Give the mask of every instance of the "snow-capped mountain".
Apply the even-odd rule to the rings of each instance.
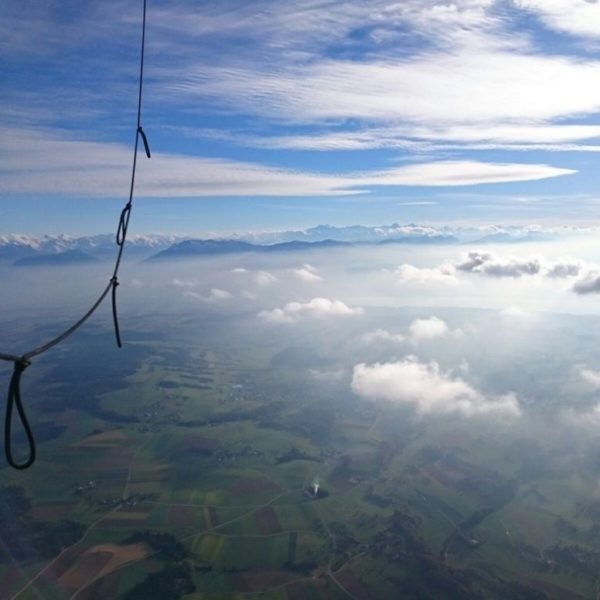
[[[0,234],[0,260],[13,262],[20,259],[36,256],[48,256],[57,255],[68,252],[75,252],[79,255],[88,255],[99,258],[109,258],[116,253],[115,234],[104,234],[82,237],[74,237],[63,235],[38,237],[20,234]],[[134,235],[127,238],[127,249],[126,256],[134,256],[138,258],[143,258],[167,248],[173,244],[182,241],[184,237],[158,234]]]
[[[598,227],[543,227],[535,225],[487,226],[459,227],[393,223],[389,225],[372,226],[356,225],[339,227],[330,225],[320,225],[302,230],[248,232],[223,236],[180,236],[159,234],[135,235],[128,237],[125,258],[145,259],[159,254],[163,257],[179,254],[214,254],[239,251],[243,243],[255,251],[273,251],[292,248],[299,244],[318,247],[321,243],[373,244],[412,243],[416,244],[483,243],[509,244],[532,241],[543,241],[560,237],[596,234]],[[0,234],[0,261],[23,264],[66,264],[69,256],[77,257],[80,262],[87,257],[108,260],[115,256],[116,248],[114,233],[80,237],[61,235],[39,237],[21,234]],[[34,257],[50,257],[45,260],[28,260]]]

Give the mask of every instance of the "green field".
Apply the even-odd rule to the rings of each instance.
[[[258,351],[243,336],[235,351],[219,337],[191,341],[182,327],[167,343],[137,342],[138,350],[116,378],[108,369],[98,374],[98,393],[81,385],[74,373],[66,381],[55,381],[51,364],[35,384],[41,395],[34,409],[35,422],[60,425],[60,433],[40,443],[38,464],[25,474],[3,469],[0,501],[10,510],[9,488],[16,485],[31,504],[21,517],[0,523],[19,543],[0,554],[0,598],[36,599],[159,597],[162,584],[185,600],[266,598],[295,600],[302,598],[596,598],[600,560],[600,504],[595,500],[598,482],[577,440],[554,439],[542,430],[529,433],[469,428],[460,423],[412,421],[401,408],[363,404],[336,390],[320,393],[307,379],[308,371],[272,364],[287,342],[276,337]],[[317,498],[311,490],[316,478],[320,486]]]

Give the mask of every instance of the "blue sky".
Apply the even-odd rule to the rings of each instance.
[[[154,158],[141,161],[133,225],[136,232],[198,233],[307,227],[321,222],[339,225],[418,221],[422,223],[597,223],[600,213],[598,158],[600,131],[600,3],[583,0],[420,0],[355,2],[297,1],[210,2],[149,0],[144,120]],[[0,8],[0,127],[0,232],[84,234],[111,231],[127,192],[135,111],[141,1],[115,0],[96,3],[43,0],[33,3],[5,0]]]

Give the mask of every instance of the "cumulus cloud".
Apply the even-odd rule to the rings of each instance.
[[[409,333],[411,342],[415,344],[444,336],[449,333],[449,328],[445,322],[437,317],[434,316],[426,319],[417,319],[413,321],[409,327]]]
[[[354,393],[364,398],[411,404],[420,415],[435,414],[457,414],[467,417],[480,415],[517,416],[522,413],[516,395],[510,394],[494,397],[487,397],[462,379],[443,372],[437,362],[421,363],[413,356],[400,361],[387,363],[358,364],[354,367],[351,386]]]
[[[596,293],[600,293],[600,272],[595,270],[587,273],[580,279],[574,283],[571,289],[576,293],[582,295]]]
[[[363,341],[369,344],[380,342],[399,343],[404,342],[406,338],[403,334],[399,333],[393,333],[380,328],[373,331],[367,333],[362,336]]]
[[[454,285],[459,282],[455,275],[455,270],[454,265],[446,264],[433,268],[422,268],[407,264],[402,264],[396,271],[398,277],[401,282],[407,282],[428,283],[433,282]]]
[[[595,390],[600,389],[600,371],[585,368],[580,370],[580,374],[581,378]]]
[[[299,279],[306,282],[315,282],[322,281],[322,277],[317,274],[317,269],[309,264],[303,264],[301,268],[292,269],[292,273]]]
[[[256,284],[260,286],[267,286],[273,283],[277,280],[276,276],[269,272],[261,270],[255,273],[253,278]]]
[[[548,264],[545,273],[547,277],[554,278],[566,278],[578,276],[581,272],[584,266],[582,261],[568,257],[564,257]]]
[[[445,321],[437,317],[434,316],[422,319],[415,319],[409,326],[406,334],[400,333],[394,333],[381,328],[371,331],[363,335],[362,339],[365,343],[372,344],[380,342],[393,344],[397,344],[408,341],[414,345],[445,336],[452,333]],[[460,333],[460,330],[455,330],[453,333]]]
[[[277,277],[271,273],[267,271],[263,270],[252,271],[241,267],[236,267],[238,268],[231,269],[231,273],[248,277],[252,282],[261,287],[267,286],[277,281]]]
[[[184,288],[192,288],[197,286],[198,282],[197,281],[189,280],[183,280],[178,278],[174,278],[171,280],[171,284],[175,287]]]
[[[189,290],[184,291],[182,296],[189,298],[200,301],[210,303],[217,303],[232,298],[232,294],[226,290],[221,289],[217,288],[212,288],[209,293],[205,295]]]
[[[325,298],[317,297],[305,303],[297,302],[289,302],[283,307],[270,310],[263,310],[258,314],[259,318],[269,322],[278,323],[286,323],[293,322],[303,317],[316,318],[355,316],[363,314],[364,310],[360,307],[351,307],[339,300],[332,300]]]
[[[520,277],[523,275],[537,275],[541,270],[541,262],[538,257],[524,258],[513,257],[503,258],[498,257],[491,253],[477,251],[473,251],[468,253],[467,257],[461,262],[455,265],[458,270],[466,272],[485,274],[494,277]]]
[[[583,270],[583,262],[569,257],[562,257],[554,261],[549,260],[540,255],[532,255],[527,257],[507,256],[499,256],[493,253],[476,250],[470,252],[459,262],[455,264],[455,268],[460,271],[485,275],[499,278],[506,277],[517,278],[525,276],[535,276],[539,275],[555,279],[575,277]]]

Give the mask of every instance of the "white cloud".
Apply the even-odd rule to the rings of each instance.
[[[376,343],[382,341],[396,344],[404,342],[406,338],[403,334],[399,333],[393,333],[380,328],[373,331],[367,333],[362,336],[363,341],[369,344]]]
[[[422,268],[407,264],[402,264],[396,271],[400,281],[405,282],[430,283],[431,282],[454,285],[459,282],[455,275],[455,270],[454,265],[446,264],[433,268]]]
[[[299,279],[306,282],[315,282],[322,281],[322,277],[318,275],[315,268],[308,264],[304,264],[301,268],[292,269],[292,273]]]
[[[210,297],[217,300],[228,299],[232,297],[231,293],[225,290],[217,288],[212,288],[210,291]]]
[[[523,121],[535,122],[597,111],[600,106],[600,94],[589,87],[589,81],[600,77],[600,64],[593,61],[585,62],[566,57],[528,53],[513,49],[462,45],[451,51],[429,52],[409,58],[393,59],[380,58],[359,61],[324,59],[306,64],[289,64],[282,70],[228,68],[216,66],[174,73],[178,82],[172,93],[186,93],[191,97],[220,98],[240,109],[264,116],[305,122],[337,119],[438,124],[452,123],[471,124],[475,123],[492,124]],[[493,43],[495,39],[474,34],[471,39],[477,44]]]
[[[382,186],[453,186],[535,180],[571,174],[575,171],[542,164],[490,163],[471,161],[441,161],[401,166],[390,169],[332,174],[293,170],[247,162],[223,159],[183,156],[155,153],[150,161],[140,161],[137,182],[137,194],[142,197],[269,196],[333,196],[363,193],[370,188]],[[4,168],[0,175],[0,194],[64,194],[106,197],[120,196],[128,184],[131,149],[120,144],[89,142],[69,139],[58,132],[10,129],[0,140],[0,157]]]
[[[260,270],[253,274],[253,279],[256,284],[262,287],[268,286],[277,281],[277,277],[268,271]]]
[[[558,31],[588,38],[600,38],[600,4],[595,0],[515,0],[515,4],[521,8],[529,10],[538,16],[542,22],[549,27]]]
[[[491,253],[476,251],[468,252],[466,259],[462,262],[455,265],[458,270],[473,273],[479,273],[495,277],[520,277],[524,275],[535,275],[539,274],[542,268],[542,258],[535,256],[527,258],[513,257],[501,258]]]
[[[287,303],[284,307],[261,311],[258,316],[262,319],[269,322],[280,323],[293,322],[303,317],[316,318],[322,318],[344,316],[355,316],[363,314],[364,310],[360,307],[351,307],[339,300],[333,300],[317,297],[305,303],[297,302],[293,302]]]
[[[563,257],[548,263],[545,270],[545,276],[552,278],[566,278],[578,276],[582,271],[584,267],[583,261],[569,257]]]
[[[581,369],[580,374],[581,378],[595,390],[600,389],[600,371],[588,369]]]
[[[447,335],[449,333],[449,329],[446,323],[437,317],[433,316],[426,319],[417,319],[413,321],[409,327],[409,335],[412,343],[417,344],[421,342],[427,341]]]
[[[226,290],[221,289],[217,288],[212,288],[208,294],[204,295],[200,293],[189,290],[189,289],[183,292],[184,297],[208,303],[217,303],[223,301],[228,300],[232,298],[232,294]]]
[[[577,173],[575,170],[559,168],[544,164],[490,163],[464,160],[466,161],[442,161],[414,164],[389,170],[385,172],[368,174],[365,178],[364,185],[399,185],[422,186],[458,186],[538,180]]]
[[[422,154],[443,150],[464,150],[509,149],[523,151],[530,150],[600,152],[600,145],[582,142],[597,141],[600,137],[600,126],[587,124],[574,125],[554,124],[535,124],[526,122],[519,123],[436,125],[397,126],[393,124],[384,127],[365,124],[361,129],[331,132],[326,130],[315,131],[309,135],[274,135],[260,136],[244,134],[233,134],[210,130],[197,130],[196,135],[210,139],[224,139],[247,146],[274,149],[308,149],[317,151],[340,150],[360,150],[382,148],[394,148]]]
[[[515,0],[510,4],[516,13],[514,22],[491,0],[457,0],[446,2],[426,0],[374,1],[368,3],[288,2],[284,10],[280,3],[260,2],[260,10],[232,7],[228,12],[195,10],[193,17],[165,12],[163,27],[192,35],[190,45],[199,43],[198,31],[205,31],[208,23],[216,23],[214,31],[248,41],[246,53],[229,57],[224,63],[207,66],[194,57],[179,69],[166,69],[161,82],[165,96],[223,103],[244,114],[253,113],[270,121],[318,125],[309,133],[275,136],[247,136],[243,144],[283,148],[346,149],[393,147],[421,152],[444,141],[456,144],[520,145],[523,150],[541,143],[562,150],[566,143],[599,138],[598,126],[586,123],[564,124],[566,119],[596,114],[600,108],[600,91],[588,85],[600,75],[600,64],[595,54],[546,52],[537,46],[529,28],[519,28],[519,17],[530,11],[548,26],[564,32],[596,37],[600,28],[597,3],[584,0]],[[356,52],[357,58],[332,59],[326,50],[337,47]],[[359,29],[365,34],[359,43],[352,34]],[[351,122],[353,127],[339,127],[344,122]],[[599,151],[596,146],[578,148]]]
[[[265,287],[271,285],[277,281],[277,277],[273,274],[269,272],[264,270],[260,270],[254,271],[244,268],[239,267],[237,268],[231,269],[231,273],[238,275],[242,275],[251,280],[252,282],[260,287]]]
[[[442,371],[436,362],[422,363],[412,356],[401,361],[388,363],[377,363],[369,365],[363,363],[355,365],[351,385],[355,394],[370,399],[378,399],[401,403],[407,403],[414,406],[418,414],[457,414],[467,417],[482,415],[517,416],[521,414],[519,403],[514,394],[492,397],[487,397],[463,380]]]
[[[517,305],[511,305],[500,311],[500,315],[509,319],[525,319],[531,316],[530,312]]]
[[[591,270],[574,283],[571,289],[577,294],[582,295],[597,293],[600,293],[600,272],[596,270]]]
[[[517,278],[525,276],[543,276],[555,279],[575,277],[580,274],[584,266],[582,261],[569,257],[562,257],[555,260],[549,260],[541,255],[532,255],[527,257],[507,256],[499,256],[493,253],[476,250],[468,253],[461,262],[455,264],[456,269],[465,272],[481,274],[496,278],[506,277]]]
[[[174,278],[171,280],[171,284],[175,287],[184,288],[192,288],[197,286],[198,282],[194,280],[183,280],[178,278]]]

